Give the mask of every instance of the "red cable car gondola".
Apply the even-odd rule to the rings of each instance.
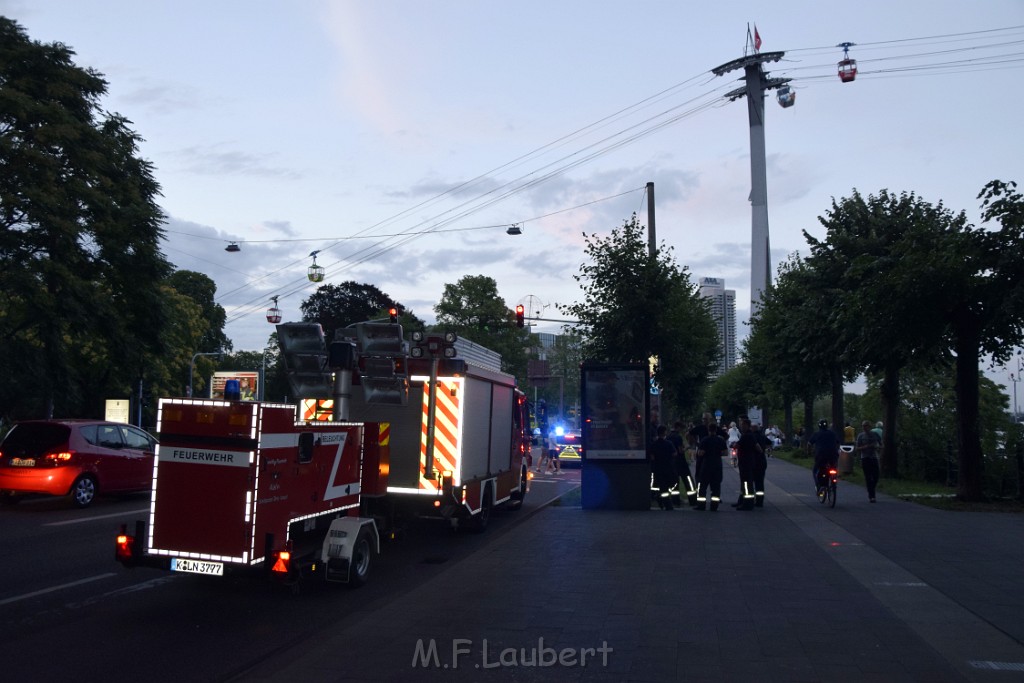
[[[856,60],[849,58],[848,51],[850,47],[856,44],[848,42],[843,42],[836,46],[844,49],[844,59],[838,62],[838,74],[840,79],[843,83],[855,81],[857,73],[857,65]]]
[[[278,300],[278,296],[271,297],[274,305],[267,310],[266,316],[268,323],[276,324],[281,322],[282,318],[281,310],[277,307]]]

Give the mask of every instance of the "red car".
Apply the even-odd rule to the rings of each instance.
[[[97,493],[124,493],[148,490],[151,486],[153,462],[157,440],[143,430],[126,424],[95,420],[68,420],[27,421],[16,424],[0,444],[0,503],[10,504],[18,502],[22,494],[68,495],[74,506],[84,508],[91,504]]]

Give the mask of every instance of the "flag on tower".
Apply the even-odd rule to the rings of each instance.
[[[756,51],[760,51],[761,44],[762,42],[757,29],[756,24],[754,26],[754,46]]]

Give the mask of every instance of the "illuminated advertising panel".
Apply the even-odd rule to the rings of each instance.
[[[643,365],[618,365],[585,363],[581,369],[582,421],[582,436],[585,460],[646,460],[648,397],[649,382],[647,368]]]

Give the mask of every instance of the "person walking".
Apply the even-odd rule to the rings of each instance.
[[[859,453],[870,503],[876,503],[876,488],[879,478],[879,453],[881,446],[881,439],[877,433],[871,429],[871,424],[866,420],[862,424],[862,431],[856,438],[856,451]]]
[[[733,506],[740,510],[753,510],[755,503],[755,470],[759,452],[763,455],[763,450],[759,444],[753,432],[751,423],[749,419],[745,418],[740,421],[740,440],[736,443],[737,459],[737,464],[740,480],[740,491],[738,501]]]
[[[666,428],[661,425],[656,428],[656,438],[652,444],[650,450],[652,461],[653,486],[658,490],[658,506],[663,510],[673,510],[673,505],[671,494],[671,488],[677,483],[677,477],[675,466],[676,447],[666,438]]]
[[[695,466],[698,484],[696,502],[693,506],[694,510],[707,510],[708,494],[710,489],[710,508],[712,512],[717,511],[721,498],[721,485],[723,474],[722,460],[728,449],[726,441],[721,435],[715,422],[709,423],[710,433],[698,445]]]
[[[557,443],[554,428],[551,428],[546,435],[544,442],[544,446],[540,460],[535,471],[538,473],[542,472],[549,473],[549,467],[553,469],[557,453]]]

